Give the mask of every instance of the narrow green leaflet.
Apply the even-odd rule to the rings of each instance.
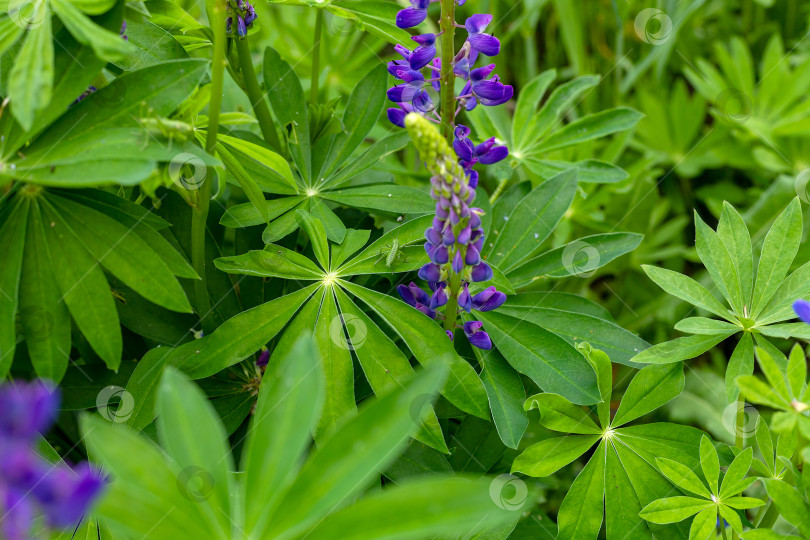
[[[606,457],[607,446],[604,440],[597,448],[594,455],[573,483],[560,508],[558,516],[559,539],[574,540],[585,538],[595,538],[598,534],[602,524],[602,512],[594,512],[593,509],[601,507],[604,499]]]
[[[502,441],[506,446],[516,449],[528,425],[528,418],[521,405],[525,399],[525,389],[518,373],[513,370],[497,349],[486,351],[474,348],[476,356],[483,367],[480,376],[488,395],[490,407],[498,433]]]
[[[675,363],[658,366],[648,366],[638,372],[631,382],[624,394],[620,406],[615,415],[611,425],[617,427],[636,419],[660,407],[681,393],[685,383],[683,368],[680,364]]]
[[[20,201],[11,211],[11,215],[4,220],[4,224],[0,230],[0,238],[4,239],[0,246],[0,258],[3,262],[3,266],[0,270],[0,377],[5,377],[9,370],[13,359],[17,341],[15,316],[19,301],[20,293],[19,289],[23,259],[23,247],[26,236],[26,227],[29,209],[30,201]]]

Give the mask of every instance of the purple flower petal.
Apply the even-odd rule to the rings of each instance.
[[[489,100],[482,98],[480,100],[481,104],[487,106],[496,106],[505,103],[511,99],[513,95],[513,87],[509,85],[504,85],[504,92],[503,96],[499,99],[495,100]]]
[[[452,228],[448,227],[444,230],[442,241],[445,246],[451,246],[455,241],[455,237]]]
[[[798,299],[793,303],[793,307],[794,311],[800,320],[810,325],[810,302],[802,299]]]
[[[472,301],[472,308],[478,311],[490,311],[498,308],[505,302],[507,298],[505,294],[497,290],[495,286],[491,286],[473,296]]]
[[[403,29],[413,27],[418,25],[426,19],[427,15],[427,9],[418,9],[413,7],[409,7],[399,11],[396,16],[396,26]]]
[[[490,57],[498,55],[500,51],[500,41],[492,35],[480,33],[475,34],[470,34],[468,40],[475,51]]]
[[[470,73],[470,81],[474,84],[482,81],[488,78],[495,68],[497,64],[488,64],[488,65],[473,69]]]
[[[454,334],[452,331],[448,330],[445,331],[448,338],[449,338],[452,342],[454,338]]]
[[[409,61],[411,69],[421,69],[432,61],[436,54],[436,48],[432,45],[427,46],[420,46],[416,48],[410,56]]]
[[[37,381],[30,383],[19,382],[14,384],[7,384],[0,386],[0,441],[5,438],[29,441],[33,441],[37,435],[48,430],[58,414],[60,399],[59,390],[47,383]]]
[[[471,245],[472,246],[468,246],[465,256],[465,264],[469,266],[474,266],[478,265],[481,261],[480,253],[478,249]]]
[[[432,244],[436,245],[442,242],[442,235],[440,231],[433,227],[431,227],[426,230],[425,235],[426,239]]]
[[[472,232],[472,228],[468,225],[462,229],[459,233],[457,241],[461,244],[465,245],[469,243]]]
[[[502,98],[505,91],[505,85],[494,80],[485,80],[473,84],[472,90],[479,99],[481,99],[482,104],[486,102],[483,100],[497,100]]]
[[[468,33],[473,34],[477,34],[483,32],[492,20],[493,16],[490,14],[476,14],[466,19],[465,24]]]
[[[420,45],[425,46],[431,46],[435,44],[436,40],[436,35],[432,33],[426,33],[428,34],[415,35],[410,38]]]
[[[473,282],[485,282],[493,278],[493,272],[491,268],[487,263],[483,261],[474,267],[471,272],[471,278]]]
[[[443,245],[439,245],[441,246],[437,246],[430,257],[433,262],[439,265],[446,264],[449,260],[449,254],[448,249]]]
[[[492,343],[490,338],[488,334],[484,331],[479,331],[468,337],[470,344],[480,349],[485,350],[490,350],[492,347]]]
[[[500,161],[506,158],[509,154],[508,150],[506,146],[496,146],[491,149],[485,153],[479,156],[478,161],[483,164],[492,164]]]
[[[430,299],[429,306],[432,310],[442,306],[446,305],[448,298],[444,287],[438,287],[433,294]]]
[[[467,138],[459,139],[458,138],[453,141],[453,147],[457,155],[461,160],[466,161],[471,161],[474,156],[474,147],[471,141]]]
[[[436,264],[432,263],[428,263],[420,268],[418,272],[418,276],[419,278],[429,282],[437,282],[441,280],[441,274],[440,267]]]
[[[261,351],[259,358],[256,361],[256,366],[261,368],[267,366],[269,361],[270,354],[269,350],[265,349]]]
[[[457,250],[454,255],[452,264],[452,268],[455,273],[459,273],[463,270],[464,266],[464,260],[461,254],[461,250]]]
[[[469,292],[468,284],[465,282],[461,291],[458,298],[458,303],[459,307],[468,313],[471,311],[472,305],[472,301],[471,296]]]
[[[403,128],[405,127],[404,118],[409,113],[401,109],[395,108],[388,108],[387,111],[387,115],[390,122],[395,125]]]

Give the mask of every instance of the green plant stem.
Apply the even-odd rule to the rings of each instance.
[[[494,204],[496,201],[502,194],[505,189],[509,179],[506,178],[501,179],[490,197],[490,204]]]
[[[314,41],[312,55],[311,87],[310,92],[310,101],[313,105],[318,102],[320,67],[321,38],[323,25],[323,10],[318,8],[315,22]]]
[[[454,119],[456,106],[455,99],[455,77],[452,70],[452,64],[455,53],[454,44],[455,20],[455,0],[441,0],[441,11],[440,28],[443,33],[441,37],[441,56],[440,91],[442,123],[442,135],[452,144]]]
[[[450,277],[450,293],[448,296],[448,301],[445,308],[445,314],[444,329],[454,332],[456,324],[458,307],[458,298],[460,293],[461,283],[461,279],[460,275],[453,273],[451,269],[449,273]]]
[[[722,516],[721,517],[718,510],[718,512],[719,526],[721,530],[723,540],[728,540],[727,531],[726,533],[726,528],[723,521]]]
[[[261,90],[256,76],[250,52],[248,37],[244,37],[235,39],[239,60],[240,68],[248,97],[259,124],[260,129],[265,140],[275,151],[284,153],[264,95]]]
[[[212,329],[206,317],[210,311],[210,301],[207,288],[205,246],[206,238],[206,226],[209,210],[212,178],[206,177],[194,195],[195,204],[192,210],[191,233],[191,251],[192,265],[199,278],[195,283],[195,306],[204,332],[208,333]],[[226,30],[225,25],[226,0],[221,0],[216,2],[213,8],[213,31],[214,35],[210,98],[208,110],[209,121],[206,137],[206,151],[210,154],[214,154],[216,149],[218,127],[221,105],[225,63]]]
[[[736,405],[737,409],[736,413],[735,430],[735,447],[741,450],[744,448],[744,433],[743,431],[745,423],[745,402],[744,397],[741,392],[737,398]]]

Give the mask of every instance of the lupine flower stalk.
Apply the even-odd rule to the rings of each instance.
[[[39,515],[44,516],[46,526],[57,529],[75,527],[93,501],[99,496],[105,481],[98,472],[85,463],[73,468],[62,463],[54,464],[48,463],[36,452],[35,448],[39,435],[49,429],[57,415],[59,404],[59,394],[57,389],[43,382],[19,383],[0,385],[0,495],[0,538],[7,540],[32,540],[32,528],[35,517]]]
[[[453,339],[459,312],[494,310],[505,302],[507,296],[492,286],[473,296],[469,290],[470,283],[489,281],[494,273],[481,256],[484,238],[480,209],[471,207],[478,181],[478,172],[472,168],[477,164],[493,164],[507,157],[509,151],[492,137],[476,146],[469,138],[471,130],[455,121],[462,111],[470,111],[478,105],[495,106],[509,101],[514,93],[512,87],[501,83],[498,75],[494,75],[495,63],[475,67],[480,55],[492,57],[500,52],[500,40],[486,32],[493,16],[485,14],[473,14],[463,24],[469,36],[460,50],[454,51],[454,34],[456,26],[454,6],[464,4],[466,0],[410,0],[411,6],[399,11],[395,21],[399,28],[413,28],[426,20],[431,1],[441,1],[440,34],[427,33],[411,36],[417,46],[411,49],[398,45],[394,49],[403,58],[388,62],[388,72],[400,82],[388,90],[387,97],[398,106],[387,110],[387,116],[393,124],[408,129],[422,160],[431,173],[431,195],[436,201],[436,212],[432,227],[427,230],[425,248],[431,261],[420,269],[418,275],[429,283],[430,295],[414,283],[399,286],[398,291],[404,300],[431,318],[441,320],[449,338]],[[472,345],[489,350],[492,344],[480,321],[467,321],[461,326]],[[465,83],[459,95],[455,95],[455,78],[461,78]],[[436,107],[430,95],[431,89],[440,95],[440,107]],[[442,125],[442,135],[435,129],[431,122]],[[437,41],[441,48],[441,56],[437,59]]]
[[[443,326],[449,338],[453,339],[459,312],[488,311],[501,307],[507,296],[492,286],[474,295],[469,291],[470,283],[489,281],[493,276],[492,268],[480,257],[484,239],[481,219],[482,209],[469,206],[474,201],[477,176],[469,172],[436,128],[423,116],[412,112],[403,120],[419,153],[431,175],[431,196],[436,201],[435,216],[431,227],[426,230],[425,250],[431,260],[418,271],[418,276],[427,282],[432,293],[428,294],[414,283],[398,286],[398,291],[403,300],[433,319],[443,320]],[[480,321],[467,321],[461,326],[471,344],[482,349],[490,349],[492,344]]]

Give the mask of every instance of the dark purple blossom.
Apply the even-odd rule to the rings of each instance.
[[[468,32],[468,41],[475,53],[480,53],[490,57],[499,54],[500,50],[500,44],[499,40],[491,35],[483,33],[487,26],[492,20],[492,15],[488,14],[477,14],[468,18],[465,22],[465,26]]]
[[[33,521],[39,515],[44,516],[44,522],[50,527],[62,529],[76,526],[103,488],[104,480],[97,470],[84,463],[73,469],[63,463],[52,464],[45,461],[35,450],[38,436],[48,430],[58,414],[59,394],[55,388],[43,382],[19,383],[0,385],[0,495],[0,537],[10,540],[30,540]]]
[[[794,311],[800,320],[810,325],[810,302],[802,299],[798,299],[793,303],[793,307]]]
[[[398,12],[396,16],[396,25],[401,29],[410,28],[416,26],[422,22],[427,18],[427,9],[432,1],[429,0],[411,0],[411,6]]]
[[[481,349],[488,350],[492,348],[492,343],[490,337],[483,329],[483,323],[479,321],[469,321],[464,323],[463,330],[471,344]]]
[[[228,35],[241,37],[246,36],[248,31],[252,26],[257,17],[254,7],[247,0],[228,0],[227,5],[226,31]],[[236,21],[236,28],[234,32],[234,18]]]

